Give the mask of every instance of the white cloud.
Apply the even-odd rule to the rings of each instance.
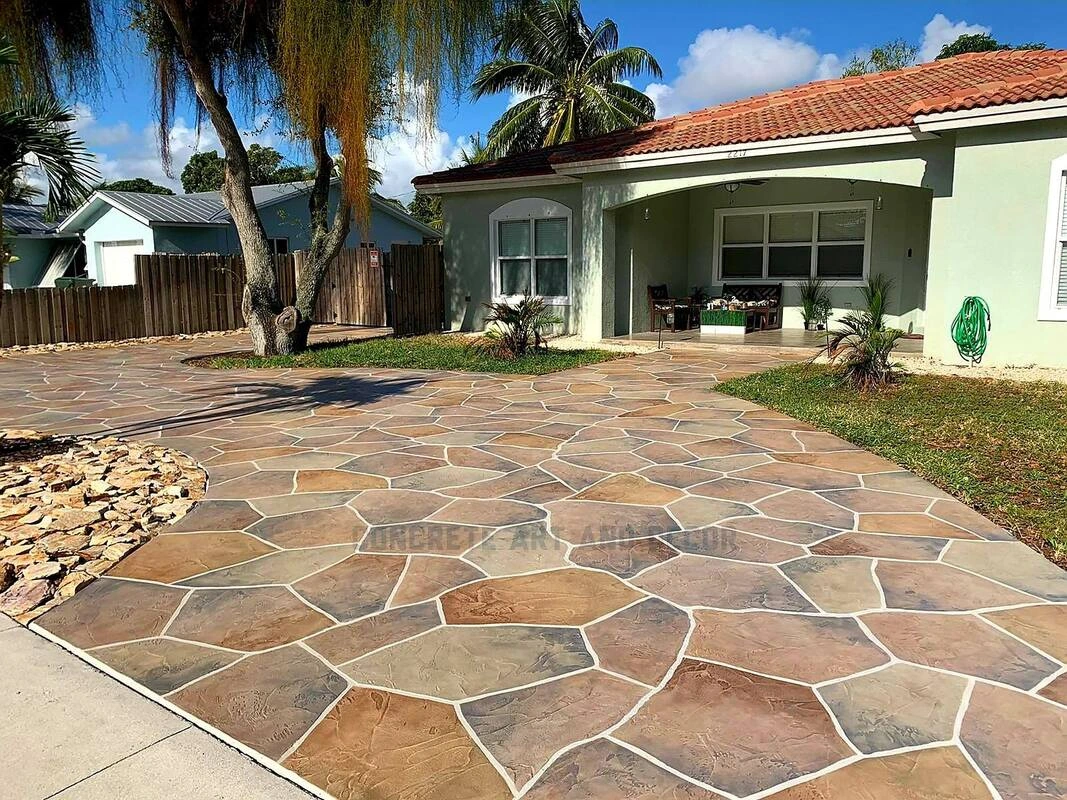
[[[740,28],[706,29],[700,33],[689,47],[687,55],[679,61],[680,75],[669,84],[652,83],[644,90],[655,101],[658,117],[668,116],[813,80],[840,76],[842,61],[836,54],[823,54],[802,39],[803,32],[779,35],[774,29],[760,30],[751,24]]]
[[[216,135],[210,123],[206,122],[199,130],[182,117],[175,119],[168,133],[172,164],[172,177],[165,173],[159,151],[158,126],[148,125],[135,132],[126,120],[105,126],[99,121],[91,107],[80,103],[75,106],[76,119],[72,126],[85,143],[88,150],[96,156],[96,167],[103,180],[108,181],[142,177],[181,193],[180,173],[194,153],[221,149]],[[255,128],[241,135],[246,144],[258,143],[262,145],[279,146],[279,140],[270,128],[269,119],[262,117],[255,120]]]
[[[74,106],[75,120],[73,125],[89,149],[115,146],[129,141],[132,136],[130,126],[124,121],[111,126],[103,125],[97,120],[91,107],[83,103],[78,103]]]
[[[925,25],[920,44],[919,58],[921,62],[931,61],[936,58],[943,46],[954,41],[960,36],[966,34],[988,34],[992,31],[990,27],[977,24],[970,24],[965,21],[952,22],[943,13],[938,13]]]
[[[528,99],[536,95],[535,93],[512,89],[509,94],[507,108],[511,108]]]
[[[368,142],[368,150],[371,164],[382,173],[382,182],[377,191],[385,197],[396,197],[407,204],[415,192],[410,181],[417,175],[444,169],[457,160],[463,146],[468,141],[462,137],[454,141],[447,132],[436,128],[428,132],[411,131],[404,126],[399,126],[382,137]]]

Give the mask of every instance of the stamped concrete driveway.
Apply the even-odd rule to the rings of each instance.
[[[753,354],[674,352],[650,354],[535,379],[394,371],[216,372],[184,366],[181,357],[220,345],[207,341],[9,358],[3,361],[2,418],[21,427],[158,439],[197,456],[210,471],[209,495],[192,513],[37,623],[47,634],[337,798],[745,798],[869,800],[1036,799],[1067,797],[1067,576],[989,521],[890,463],[776,413],[707,390],[720,378],[772,366],[778,359]]]

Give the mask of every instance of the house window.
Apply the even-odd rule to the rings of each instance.
[[[724,209],[716,211],[716,277],[723,282],[766,281],[798,281],[813,276],[835,281],[864,281],[869,267],[871,219],[874,205],[869,201],[859,203]]]
[[[283,255],[289,253],[289,242],[288,238],[282,237],[277,238],[269,238],[268,240],[271,251],[273,255]]]
[[[1054,162],[1050,184],[1049,209],[1044,260],[1043,264],[1039,320],[1067,320],[1067,155]]]
[[[513,297],[528,294],[544,297],[558,303],[567,301],[569,296],[570,276],[571,216],[567,207],[552,201],[531,198],[511,202],[497,209],[490,217],[492,250],[492,276],[493,294],[497,297]]]

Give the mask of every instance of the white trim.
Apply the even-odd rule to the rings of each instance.
[[[415,184],[416,191],[428,194],[444,194],[483,190],[490,190],[502,188],[521,188],[580,183],[579,179],[561,174],[548,174],[537,176],[523,176],[483,179],[464,182],[458,181]]]
[[[151,226],[151,221],[145,217],[125,207],[111,198],[95,191],[88,199],[57,226],[57,232],[66,231],[81,215],[90,211],[99,202],[113,207],[135,220],[147,226]]]
[[[530,243],[531,253],[529,257],[531,273],[531,286],[535,273],[536,258],[533,254],[535,248],[535,242],[533,232],[533,223],[535,219],[562,218],[567,219],[567,294],[562,296],[541,296],[544,301],[551,305],[569,305],[573,284],[573,225],[572,210],[567,206],[557,201],[541,198],[532,197],[513,200],[498,207],[489,216],[490,285],[494,302],[515,300],[522,296],[502,295],[498,283],[498,223],[502,221],[529,221],[531,228]]]
[[[1067,98],[1055,98],[1055,99],[1003,104],[980,108],[916,115],[913,122],[923,132],[933,132],[954,129],[1067,117]]]
[[[717,146],[713,147],[570,162],[554,165],[556,172],[565,175],[576,175],[607,170],[626,169],[738,159],[768,155],[777,155],[837,149],[917,142],[939,138],[936,134],[923,132],[907,125],[885,129],[800,137]]]
[[[859,241],[818,242],[818,213],[823,211],[862,210],[866,211],[863,245],[862,278],[831,277],[823,279],[833,282],[835,286],[862,286],[869,279],[874,208],[874,200],[855,200],[840,202],[743,207],[716,208],[714,215],[714,245],[712,257],[712,282],[718,284],[753,284],[773,282],[785,285],[798,285],[807,278],[785,278],[767,275],[770,247],[794,245],[811,247],[811,263],[809,276],[816,276],[818,248],[823,247],[859,244]],[[721,273],[722,236],[725,216],[764,215],[764,233],[761,245],[763,249],[763,274],[758,277],[744,278],[724,277]],[[790,243],[769,243],[769,220],[771,214],[794,212],[812,213],[812,232],[810,241]]]
[[[1060,238],[1064,217],[1064,187],[1067,180],[1067,154],[1052,161],[1050,170],[1049,189],[1046,222],[1046,232],[1042,262],[1041,285],[1037,318],[1040,321],[1067,321],[1067,306],[1056,306],[1056,290],[1058,282],[1067,280],[1067,275],[1060,275],[1060,261],[1061,249],[1065,246]]]

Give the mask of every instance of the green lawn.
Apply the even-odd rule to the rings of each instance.
[[[366,367],[439,370],[530,375],[540,375],[614,359],[626,354],[596,349],[540,351],[520,358],[511,359],[489,356],[472,347],[469,339],[456,336],[422,336],[402,339],[386,338],[346,343],[330,343],[313,346],[301,354],[290,356],[256,357],[249,354],[227,355],[198,360],[200,365],[224,369],[245,368],[345,368]]]
[[[900,385],[881,393],[863,394],[841,385],[830,368],[805,364],[777,369],[724,383],[717,390],[787,413],[892,460],[951,493],[1065,566],[1067,561],[1067,385],[1056,383],[1031,383],[923,375],[908,376]]]

